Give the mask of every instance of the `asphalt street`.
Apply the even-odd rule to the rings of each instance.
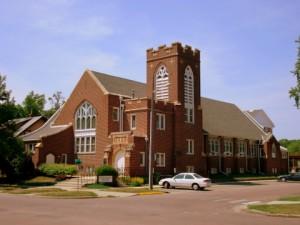
[[[0,193],[0,225],[7,225],[78,225],[121,225],[125,224],[132,225],[165,225],[169,224],[176,225],[254,225],[264,225],[268,224],[275,225],[300,225],[300,218],[288,218],[260,215],[247,212],[242,209],[244,205],[254,202],[263,202],[275,200],[282,196],[300,194],[300,183],[284,183],[273,181],[262,181],[260,182],[248,182],[239,184],[215,185],[205,191],[179,190],[171,190],[170,194],[146,196],[137,196],[118,198],[74,199],[51,199],[42,197],[4,194]]]

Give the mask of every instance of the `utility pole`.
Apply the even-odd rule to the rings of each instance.
[[[152,190],[153,188],[153,176],[152,165],[152,161],[153,143],[153,132],[154,108],[154,102],[155,90],[153,90],[152,95],[151,101],[150,118],[150,131],[149,146],[148,167],[149,177],[148,175],[149,183],[149,189]]]

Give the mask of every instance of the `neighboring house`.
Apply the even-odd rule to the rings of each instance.
[[[60,163],[73,163],[74,161],[73,151],[69,151],[63,150],[61,153],[61,149],[73,149],[73,142],[69,140],[65,141],[65,136],[68,140],[73,134],[73,130],[71,124],[67,125],[57,126],[53,126],[53,123],[59,114],[61,110],[60,108],[53,114],[51,118],[38,129],[30,133],[21,136],[25,144],[25,149],[32,153],[33,162],[36,167],[42,162],[53,163],[55,162]],[[57,140],[56,136],[58,132],[60,134]]]
[[[15,136],[21,136],[31,132],[37,129],[43,125],[47,120],[45,117],[41,116],[37,116],[33,117],[19,118],[13,120],[17,128],[17,131],[15,132]]]
[[[266,132],[268,133],[272,133],[275,126],[271,119],[269,117],[265,112],[264,110],[260,109],[257,109],[253,110],[249,110],[244,112],[249,119],[253,120],[254,124],[255,123]]]
[[[112,165],[121,173],[132,176],[143,176],[147,174],[150,128],[150,120],[151,98],[155,98],[154,106],[153,137],[154,171],[163,174],[171,174],[186,171],[193,171],[203,174],[223,172],[228,173],[243,173],[247,172],[277,174],[285,171],[284,164],[287,168],[287,160],[281,153],[278,142],[272,134],[268,134],[251,120],[236,106],[232,104],[200,97],[200,51],[187,46],[183,46],[179,43],[174,43],[170,46],[160,46],[157,50],[147,49],[147,83],[142,83],[89,70],[84,72],[65,104],[44,126],[32,133],[24,136],[24,142],[29,143],[35,143],[33,159],[36,166],[45,162],[63,162],[61,161],[73,162],[76,157],[82,161],[82,166],[88,169],[97,167],[104,164]]]

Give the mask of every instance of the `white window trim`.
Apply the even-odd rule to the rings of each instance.
[[[245,141],[241,140],[239,141],[238,142],[238,157],[246,157],[247,147],[247,143]]]
[[[232,157],[233,155],[233,140],[228,139],[224,139],[224,156]]]
[[[75,148],[74,150],[75,154],[94,154],[96,153],[96,136],[92,135],[94,136],[75,136]],[[85,146],[87,146],[86,142],[87,138],[90,138],[90,144],[89,142],[90,150],[88,152],[86,151],[87,147]],[[92,151],[92,138],[94,138],[95,140],[95,142],[94,151]],[[81,144],[82,146],[81,140],[82,138],[86,139],[84,141],[83,151],[81,151]],[[79,138],[79,144],[77,145],[77,138]],[[77,147],[78,145],[79,147],[79,151],[77,151]]]
[[[156,100],[168,100],[169,98],[169,84],[168,86],[169,80],[169,74],[165,65],[161,65],[158,69],[155,74],[155,90],[156,90],[155,94]]]
[[[165,167],[165,153],[158,153],[160,152],[156,153],[155,154],[156,167]],[[161,158],[162,156],[162,160]]]
[[[130,130],[136,130],[137,120],[136,114],[130,114]],[[132,121],[133,123],[133,117],[135,117],[135,125],[133,128],[132,124],[133,125]]]
[[[156,120],[159,120],[157,121],[156,122],[156,129],[159,130],[165,130],[166,126],[166,118],[165,114],[161,113],[156,113]]]
[[[119,119],[120,114],[119,116],[120,112],[120,111],[119,107],[113,107],[112,116],[113,121],[118,122],[120,118]],[[114,110],[117,110],[117,119],[114,119]]]
[[[218,156],[220,153],[220,140],[217,138],[209,138],[209,155],[212,156]]]
[[[145,152],[140,152],[140,157],[142,157],[142,163],[140,163],[140,167],[145,167]]]
[[[190,173],[194,173],[195,169],[194,166],[192,166],[188,165],[187,167],[186,165],[186,172]]]
[[[187,154],[190,155],[194,155],[194,139],[186,139],[187,143]]]

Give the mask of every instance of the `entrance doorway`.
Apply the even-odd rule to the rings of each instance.
[[[117,152],[116,156],[115,154],[114,167],[117,169],[118,173],[122,175],[123,173],[124,175],[125,167],[125,152],[126,151],[122,150],[118,152]]]

